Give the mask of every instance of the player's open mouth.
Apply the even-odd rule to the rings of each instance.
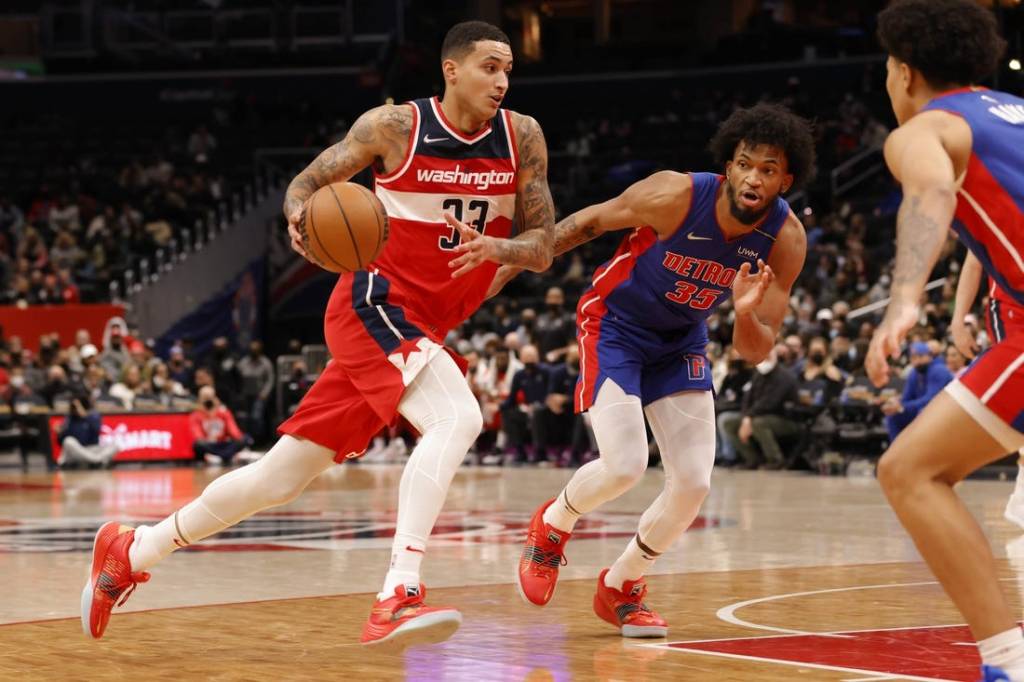
[[[495,104],[495,106],[500,106],[501,103],[503,98],[499,96],[490,96],[490,98]]]
[[[752,191],[743,191],[738,194],[739,201],[750,208],[759,204],[761,200],[758,194]]]

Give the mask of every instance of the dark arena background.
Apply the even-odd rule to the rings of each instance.
[[[897,124],[886,90],[886,55],[875,34],[886,0],[54,0],[0,2],[0,576],[0,680],[336,679],[349,674],[367,680],[976,680],[980,661],[971,633],[893,513],[875,478],[877,462],[898,431],[902,404],[921,396],[923,366],[953,378],[970,363],[954,342],[955,294],[967,251],[952,232],[929,279],[920,317],[886,387],[869,381],[864,358],[889,301],[901,189],[886,167],[882,147]],[[390,558],[403,471],[421,436],[405,418],[378,429],[366,450],[316,476],[303,496],[264,511],[169,558],[115,615],[103,640],[83,636],[79,615],[96,530],[105,522],[155,524],[199,495],[210,481],[258,463],[329,362],[323,315],[338,278],[293,251],[282,209],[287,186],[321,151],[343,140],[363,111],[445,93],[439,50],[449,27],[466,20],[489,21],[507,34],[515,61],[502,107],[531,116],[544,128],[555,220],[609,199],[659,170],[723,172],[708,147],[719,125],[738,109],[774,101],[812,123],[818,174],[786,198],[806,232],[807,254],[772,354],[793,389],[770,406],[757,403],[758,369],[732,349],[735,312],[728,300],[707,318],[708,343],[700,366],[714,383],[717,443],[711,487],[697,519],[648,574],[648,601],[672,626],[666,639],[628,639],[593,614],[594,582],[634,537],[639,519],[666,481],[658,445],[650,431],[648,469],[628,492],[583,517],[575,529],[555,598],[541,611],[516,595],[516,569],[534,509],[561,491],[576,469],[602,456],[589,416],[572,413],[580,364],[575,312],[598,267],[613,257],[624,233],[605,234],[556,258],[544,272],[524,272],[442,339],[463,362],[484,426],[454,478],[422,568],[430,604],[452,603],[463,612],[462,627],[448,641],[399,651],[362,648],[358,639]],[[1015,493],[1015,453],[983,468],[957,488],[992,542],[1004,589],[1020,621],[1024,571],[1024,489]],[[987,88],[1024,96],[1024,8],[1018,0],[985,1],[1008,45]],[[1006,333],[986,321],[997,302],[983,283],[959,326],[980,351]],[[744,437],[741,419],[770,414],[772,427]],[[351,180],[373,188],[374,174],[364,169]]]

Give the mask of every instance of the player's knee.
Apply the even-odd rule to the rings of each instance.
[[[450,412],[434,428],[447,431],[453,441],[468,448],[473,444],[483,429],[483,421],[479,406],[473,399],[453,401]]]
[[[899,451],[890,448],[880,459],[877,466],[877,478],[882,489],[890,499],[901,494],[911,487],[915,479],[915,473],[912,466],[907,462],[905,457],[901,457]]]
[[[612,485],[617,488],[628,489],[637,483],[643,476],[646,470],[648,461],[648,454],[645,446],[643,451],[638,450],[632,453],[621,453],[622,456],[611,458],[605,461],[605,467]]]
[[[308,480],[282,476],[278,476],[268,480],[263,481],[265,503],[271,506],[278,506],[287,504],[298,498],[308,484]]]

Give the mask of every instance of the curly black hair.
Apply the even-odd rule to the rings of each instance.
[[[931,88],[941,89],[978,83],[995,72],[1008,43],[1001,36],[993,13],[971,0],[896,0],[878,16],[877,39],[885,51],[894,58],[920,71]]]
[[[465,21],[452,26],[447,33],[442,44],[441,53],[441,58],[459,60],[472,49],[475,43],[479,41],[493,41],[510,44],[508,36],[498,27],[484,21]]]
[[[749,108],[736,110],[720,125],[708,147],[718,165],[723,166],[732,159],[741,142],[753,147],[763,143],[783,149],[787,163],[787,172],[793,175],[794,181],[790,190],[799,189],[812,180],[816,173],[816,156],[811,124],[782,105],[769,103],[761,103]]]

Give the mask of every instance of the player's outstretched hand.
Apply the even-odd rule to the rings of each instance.
[[[308,208],[309,202],[307,201],[297,210],[287,217],[288,223],[288,232],[292,249],[304,258],[312,263],[316,264],[314,260],[308,255],[303,246],[305,231],[305,226],[306,212]]]
[[[897,358],[901,353],[902,344],[910,330],[918,322],[920,308],[916,305],[909,305],[892,302],[885,318],[876,330],[869,346],[868,354],[865,359],[865,366],[869,378],[875,386],[880,388],[888,384],[891,374],[889,358]]]
[[[754,311],[761,303],[765,294],[775,278],[774,272],[763,260],[757,259],[758,270],[757,274],[751,274],[751,265],[748,261],[742,264],[733,282],[733,304],[736,314],[746,314]]]
[[[497,254],[496,240],[481,234],[464,223],[458,220],[449,212],[445,212],[444,216],[449,226],[455,229],[460,236],[460,243],[454,248],[454,252],[461,255],[449,262],[449,267],[454,270],[451,275],[453,279],[463,275],[487,261],[495,261]]]

